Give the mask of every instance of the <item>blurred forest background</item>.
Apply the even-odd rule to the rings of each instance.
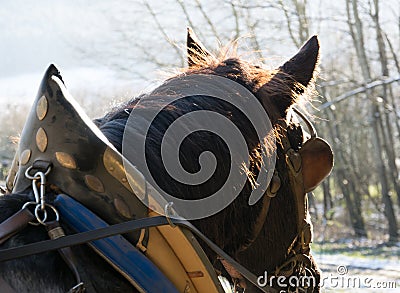
[[[219,46],[239,38],[239,53],[246,59],[263,62],[265,67],[274,68],[291,55],[312,35],[318,34],[321,42],[320,76],[317,87],[318,94],[309,110],[314,119],[319,135],[331,143],[335,154],[335,166],[332,175],[309,198],[315,233],[314,248],[318,253],[341,252],[358,256],[378,255],[398,262],[400,255],[399,229],[400,223],[400,28],[400,1],[396,0],[265,0],[261,1],[253,0],[212,1],[204,0],[169,0],[161,2],[140,0],[119,1],[99,1],[95,4],[87,4],[87,11],[96,11],[97,18],[89,18],[74,36],[74,41],[65,38],[67,45],[74,49],[76,59],[89,66],[102,66],[116,72],[117,79],[134,80],[138,86],[134,91],[145,90],[151,86],[151,81],[164,79],[157,70],[168,71],[186,66],[185,48],[186,26],[190,26],[210,51],[216,52]],[[0,157],[4,166],[3,177],[6,172],[6,167],[14,154],[15,145],[10,142],[10,138],[17,136],[23,125],[30,104],[9,102],[4,105],[0,118],[2,126],[0,136]],[[100,116],[115,103],[132,95],[126,88],[115,89],[112,95],[100,95],[95,98],[87,98],[85,88],[75,90],[73,94],[92,118]],[[93,26],[108,27],[101,37],[90,39],[83,33]],[[85,14],[77,12],[80,17]]]

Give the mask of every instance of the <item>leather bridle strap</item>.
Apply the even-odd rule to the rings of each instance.
[[[16,234],[27,226],[29,222],[34,220],[35,216],[26,208],[23,208],[16,213],[5,220],[4,222],[0,223],[0,245]],[[5,293],[16,293],[16,292],[0,275],[0,292]]]
[[[135,230],[172,224],[186,228],[207,244],[214,252],[228,262],[244,277],[265,293],[277,293],[277,290],[269,286],[262,287],[258,284],[256,276],[237,262],[203,234],[187,220],[180,218],[167,218],[163,216],[159,216],[155,217],[152,217],[129,221],[98,229],[65,236],[54,240],[47,240],[9,249],[0,250],[0,262],[22,257],[81,244],[108,237],[129,232]]]
[[[60,255],[64,261],[68,266],[74,275],[76,281],[76,285],[71,288],[67,293],[84,293],[82,292],[90,293],[95,292],[89,278],[88,278],[84,272],[78,265],[75,256],[70,247],[66,247],[58,249]],[[52,221],[46,224],[46,229],[51,240],[52,239],[57,239],[65,236],[64,230],[60,225],[58,221]],[[80,275],[84,276],[85,284]]]
[[[296,207],[297,221],[298,242],[300,243],[300,252],[309,256],[310,248],[310,244],[312,241],[312,224],[309,217],[308,206],[308,200],[306,191],[304,185],[302,157],[300,153],[292,148],[288,135],[282,136],[282,143],[286,157],[286,162],[288,167],[289,179],[294,195],[295,203]],[[295,113],[305,122],[312,138],[317,136],[316,131],[312,123],[300,111],[295,108],[292,108]],[[289,129],[287,123],[283,122],[285,129]]]
[[[14,235],[25,228],[28,224],[36,219],[32,212],[27,208],[23,208],[5,220],[4,222],[0,223],[0,245],[6,241]],[[68,291],[68,293],[80,293],[85,291],[89,293],[93,291],[91,287],[88,289],[88,284],[83,285],[75,259],[70,247],[64,247],[66,248],[57,249],[61,256],[73,273],[77,282],[75,286]],[[46,228],[51,239],[56,239],[65,236],[62,229],[57,220],[53,222],[46,223]],[[1,292],[5,292],[10,287],[4,280],[0,279],[0,286]]]
[[[302,170],[302,157],[298,150],[292,148],[287,132],[288,126],[285,121],[280,121],[280,126],[286,131],[286,135],[281,136],[281,142],[286,159],[286,163],[288,171],[290,185],[293,192],[296,209],[297,227],[297,233],[292,243],[289,247],[287,253],[289,256],[285,262],[273,272],[277,275],[290,276],[293,272],[294,266],[287,267],[289,264],[304,263],[306,267],[311,268],[311,262],[309,258],[310,254],[310,244],[312,241],[312,225],[308,211],[308,207],[307,194],[304,187],[304,182]],[[299,114],[301,118],[305,121],[310,131],[312,136],[316,135],[315,130],[310,122],[306,118],[306,117],[296,110],[295,112]]]
[[[23,208],[5,220],[4,222],[0,223],[0,245],[2,244],[11,237],[16,234],[27,226],[29,222],[33,221],[36,218],[31,211],[27,208]]]

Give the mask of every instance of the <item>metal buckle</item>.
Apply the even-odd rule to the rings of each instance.
[[[300,236],[300,240],[303,251],[304,251],[309,248],[309,246],[312,241],[312,227],[310,223],[306,223],[303,227]]]
[[[170,217],[171,217],[172,214],[174,214],[174,211],[172,210],[173,202],[169,202],[165,205],[164,210],[165,216],[169,224],[172,228],[175,228],[176,226],[172,221]]]

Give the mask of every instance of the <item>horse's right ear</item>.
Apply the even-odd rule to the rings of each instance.
[[[187,46],[188,62],[189,68],[194,66],[199,63],[206,63],[206,61],[211,54],[198,39],[194,32],[193,31],[189,26],[187,29]]]
[[[316,75],[317,67],[319,59],[319,42],[317,36],[312,36],[303,46],[296,55],[279,67],[274,77],[259,89],[260,92],[267,91],[269,98],[262,102],[267,110],[271,104],[278,106],[279,118],[285,118],[287,110],[296,102],[296,96],[292,93],[302,94],[307,87],[312,83]]]
[[[280,71],[289,77],[294,81],[300,84],[305,87],[307,87],[313,79],[315,70],[317,66],[319,59],[319,42],[317,36],[313,36],[302,47],[297,54],[279,68],[279,72]]]

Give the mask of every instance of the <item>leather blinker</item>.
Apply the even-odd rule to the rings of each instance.
[[[302,163],[302,169],[304,184],[305,192],[309,192],[315,189],[330,173],[333,167],[333,153],[331,148],[329,144],[324,140],[318,137],[313,137],[306,141],[298,153],[301,155]]]

